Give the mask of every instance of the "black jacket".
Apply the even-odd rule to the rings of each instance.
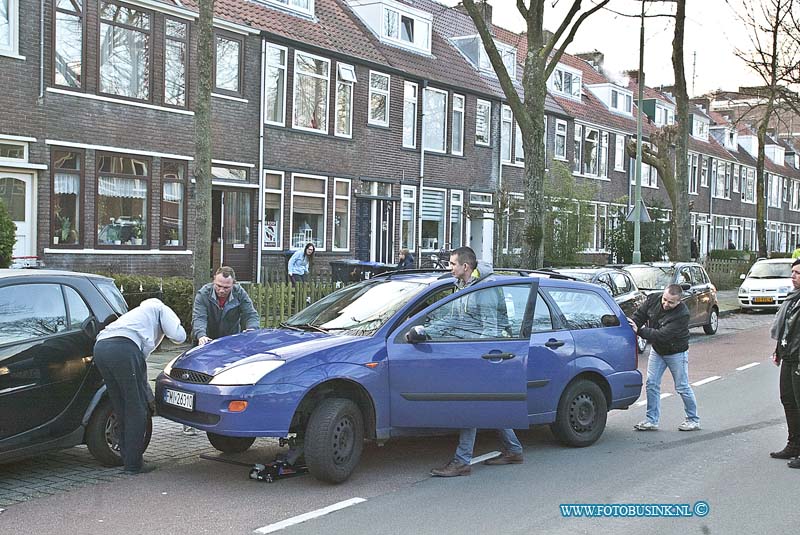
[[[785,305],[790,308],[786,313],[786,322],[779,326],[779,334],[776,349],[776,353],[780,361],[785,361],[788,363],[795,363],[800,361],[800,322],[797,321],[800,319],[800,304],[798,304],[799,296],[797,296],[793,299],[786,300]],[[786,339],[787,345],[783,347],[782,340]],[[788,332],[785,331],[788,325]]]
[[[670,355],[688,350],[689,344],[689,324],[690,314],[687,306],[682,302],[672,310],[664,311],[661,305],[661,293],[650,295],[644,303],[634,313],[633,319],[637,326],[639,336],[650,342],[655,350],[659,355]]]

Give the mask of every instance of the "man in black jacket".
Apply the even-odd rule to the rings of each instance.
[[[692,431],[700,429],[696,400],[688,379],[689,310],[681,300],[682,290],[678,284],[668,285],[662,294],[651,295],[636,311],[633,318],[628,320],[631,327],[639,336],[651,342],[652,346],[649,357],[646,388],[647,398],[647,418],[633,427],[640,431],[652,431],[658,429],[660,414],[660,395],[661,381],[665,370],[669,368],[674,380],[676,391],[682,398],[686,415],[684,422],[677,428],[682,431]]]

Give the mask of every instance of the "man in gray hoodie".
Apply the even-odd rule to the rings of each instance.
[[[236,282],[234,269],[226,266],[222,266],[216,270],[213,281],[203,286],[196,294],[193,308],[192,321],[192,334],[200,347],[214,339],[248,330],[259,328],[260,319],[247,292]]]

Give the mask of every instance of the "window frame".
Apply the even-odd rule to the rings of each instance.
[[[330,125],[328,124],[329,120],[329,116],[331,68],[332,61],[324,57],[295,49],[293,61],[293,90],[292,113],[292,128],[297,130],[322,134],[328,134]],[[298,76],[309,76],[320,80],[324,78],[326,81],[325,115],[326,124],[324,129],[317,129],[298,125],[296,121],[297,117]],[[328,73],[326,77],[320,75],[308,73],[300,73],[298,67],[298,56],[301,55],[326,62],[328,65]]]
[[[354,100],[355,82],[347,80],[340,76],[340,66],[351,69],[355,74],[355,67],[350,64],[336,62],[336,88],[334,98],[334,136],[348,139],[352,139],[353,135],[353,117],[354,113],[353,106]],[[350,87],[349,103],[348,101],[349,111],[349,117],[347,133],[341,133],[339,130],[339,123],[340,101],[339,97],[340,89],[340,84]]]
[[[345,252],[351,250],[351,237],[349,229],[352,227],[352,206],[351,202],[352,196],[352,180],[343,178],[338,178],[334,177],[333,182],[333,210],[332,214],[334,218],[332,226],[331,247],[331,251],[336,252]],[[335,238],[333,234],[336,230],[335,219],[337,213],[336,208],[336,200],[346,200],[347,204],[348,222],[346,235],[347,237],[347,246],[343,248],[335,246]],[[336,187],[337,183],[347,183],[347,195],[345,196],[337,194]]]
[[[240,98],[244,98],[244,72],[245,40],[244,36],[228,31],[217,28],[213,29],[213,56],[212,71],[213,75],[212,86],[212,93]],[[239,60],[237,69],[238,87],[236,91],[217,86],[217,69],[218,43],[218,38],[223,38],[231,41],[235,41],[239,43]]]
[[[126,100],[135,102],[154,103],[154,77],[156,61],[155,52],[155,31],[156,19],[154,11],[135,4],[129,4],[116,0],[100,0],[93,4],[97,10],[95,14],[96,20],[97,42],[97,52],[95,73],[96,77],[96,94],[110,98]],[[104,24],[111,24],[116,27],[148,34],[149,65],[148,70],[148,99],[143,99],[101,91],[101,74],[102,66],[100,50],[102,45],[102,26]],[[100,3],[111,4],[126,9],[131,9],[148,14],[150,18],[149,30],[146,31],[120,23],[108,22],[100,16]],[[84,14],[86,4],[89,0],[84,0]],[[163,56],[159,61],[164,62]],[[84,49],[84,59],[86,53]]]
[[[367,101],[368,107],[368,124],[374,126],[389,127],[390,121],[390,105],[391,99],[390,95],[391,91],[391,75],[377,71],[370,70],[369,74],[368,97]],[[383,96],[386,100],[385,109],[385,120],[374,119],[373,116],[372,101],[373,95]],[[387,82],[387,88],[386,90],[375,88],[372,85],[373,76],[378,77],[385,78]]]
[[[411,207],[412,217],[410,221],[410,225],[412,240],[405,247],[412,251],[416,250],[418,225],[417,216],[417,186],[409,185],[401,185],[400,208],[400,236],[399,238],[400,246],[403,247],[403,205],[408,203]],[[406,192],[411,192],[411,195],[407,200],[404,194]]]
[[[507,164],[511,164],[513,160],[513,137],[514,129],[513,112],[509,105],[502,105],[501,110],[500,139],[500,157],[501,163]],[[508,126],[508,131],[507,136],[505,133],[506,126]],[[506,151],[508,156],[506,159]],[[507,147],[505,144],[507,141]]]
[[[615,155],[614,170],[624,172],[625,170],[625,163],[626,159],[625,154],[625,137],[623,134],[615,133]]]
[[[188,109],[190,91],[189,82],[190,64],[191,26],[188,21],[175,17],[164,15],[163,31],[162,71],[163,77],[162,84],[163,92],[161,96],[162,106],[180,109]],[[166,57],[167,55],[167,46],[170,41],[181,43],[184,45],[184,101],[183,105],[166,103],[167,65]],[[167,25],[170,21],[184,24],[186,28],[186,33],[183,39],[168,36],[167,31]]]
[[[274,194],[279,196],[280,216],[281,224],[285,219],[285,172],[267,169],[263,170],[264,182],[263,188],[264,194]],[[277,245],[273,246],[267,246],[264,237],[264,232],[262,232],[261,249],[268,251],[279,251],[283,250],[283,236],[286,229],[282,227],[278,229],[277,236]],[[272,175],[276,175],[280,177],[280,189],[275,189],[267,187],[266,177],[268,174]],[[266,225],[266,215],[262,214],[265,227]],[[266,202],[264,207],[266,211]]]
[[[478,98],[476,101],[476,119],[475,140],[475,144],[481,146],[491,146],[491,129],[492,109],[492,105],[491,101]],[[477,118],[481,113],[480,111],[482,107],[487,109],[488,113],[488,116],[484,124],[485,126],[485,134],[486,141],[484,142],[480,141],[478,125],[479,125]]]
[[[449,208],[447,212],[448,218],[448,229],[450,249],[455,249],[452,233],[453,227],[453,206],[460,206],[459,221],[459,243],[458,247],[462,247],[464,244],[464,214],[464,191],[459,189],[451,189],[449,195]]]
[[[451,154],[459,156],[463,156],[464,152],[464,138],[465,116],[465,111],[466,99],[464,95],[455,93],[452,95],[451,122]],[[460,114],[460,139],[456,140],[456,114]],[[460,146],[460,150],[456,151],[456,141],[458,141]],[[458,100],[460,100],[460,107],[455,106]]]
[[[158,227],[159,231],[159,248],[167,250],[182,250],[187,249],[188,225],[188,206],[189,202],[188,189],[188,166],[186,161],[166,159],[162,159],[160,163],[161,175],[161,187],[160,206],[159,223]],[[183,231],[178,245],[167,245],[163,239],[163,215],[165,212],[164,185],[168,183],[178,183],[183,185],[183,208],[182,212],[183,222]],[[164,171],[164,163],[173,163],[183,168],[183,178],[179,179],[165,178]]]
[[[417,119],[419,107],[419,98],[420,96],[418,83],[406,80],[404,81],[403,104],[403,129],[402,148],[415,149],[417,148]],[[407,144],[406,135],[406,106],[409,105],[413,105],[413,115],[411,129],[412,135],[411,144]],[[413,87],[414,93],[413,101],[408,98],[407,92],[410,87]]]
[[[322,246],[315,245],[316,251],[326,251],[327,239],[328,189],[328,176],[316,175],[301,173],[292,173],[291,177],[289,226],[288,230],[290,238],[290,249],[292,240],[291,238],[295,213],[295,204],[294,200],[296,195],[306,197],[319,198],[323,198],[323,210],[322,219],[323,223],[322,242]],[[324,180],[324,193],[319,194],[306,192],[297,192],[295,189],[295,179],[299,177],[311,179]]]
[[[554,140],[554,159],[562,161],[567,161],[567,149],[568,129],[568,125],[567,121],[560,119],[556,119],[555,123]],[[560,137],[563,137],[563,154],[558,153],[558,142]],[[563,133],[559,133],[559,128],[563,127]]]
[[[448,197],[447,190],[444,188],[424,186],[420,188],[420,228],[422,225],[422,203],[426,192],[433,192],[431,191],[441,192],[442,196],[442,218],[439,220],[442,226],[441,233],[439,234],[442,238],[442,243],[438,243],[436,247],[430,248],[423,248],[422,240],[423,240],[421,229],[419,238],[420,248],[420,252],[434,252],[444,247],[447,238],[449,222],[449,215],[447,209],[447,203]]]
[[[0,56],[9,57],[19,59],[25,59],[19,55],[19,33],[20,27],[19,4],[19,0],[8,0],[9,41],[9,44],[7,48],[0,47]]]
[[[153,159],[151,156],[135,155],[124,153],[120,153],[105,151],[95,151],[95,158],[94,166],[95,176],[95,187],[93,192],[95,229],[93,233],[95,248],[105,250],[136,250],[149,249],[152,245],[149,240],[143,241],[142,245],[110,244],[100,244],[97,226],[99,221],[99,180],[101,176],[119,176],[122,178],[138,178],[144,181],[147,186],[147,191],[145,197],[145,202],[150,205],[150,209],[145,217],[146,231],[149,235],[152,229],[152,220],[153,216],[152,201],[153,173]],[[143,160],[148,163],[148,174],[145,176],[135,175],[129,175],[118,173],[105,173],[100,171],[99,166],[102,157],[107,156],[114,158],[127,158]]]
[[[288,67],[289,53],[288,47],[268,42],[266,44],[266,53],[264,75],[264,86],[267,87],[267,72],[271,69],[283,70],[283,84],[282,91],[283,97],[281,103],[281,121],[273,121],[267,118],[266,108],[267,106],[266,97],[267,99],[266,90],[264,95],[265,101],[263,104],[265,112],[264,114],[265,120],[265,124],[284,127],[286,126],[287,104]],[[283,65],[273,65],[269,63],[269,48],[277,49],[282,51],[284,55],[284,61]]]
[[[48,243],[48,248],[70,249],[84,249],[84,238],[86,229],[85,204],[85,187],[86,183],[85,176],[85,149],[51,146],[50,151],[50,212],[49,216],[51,232]],[[54,225],[52,208],[55,204],[55,177],[56,173],[59,169],[55,167],[55,151],[72,152],[78,154],[80,165],[80,169],[72,174],[78,174],[80,184],[79,201],[83,206],[78,211],[80,223],[75,225],[78,233],[78,239],[75,244],[54,244],[53,241],[55,234],[53,233]],[[81,210],[84,214],[84,217],[80,217]]]
[[[425,145],[426,141],[424,135],[422,141],[422,145],[425,152],[431,152],[441,154],[446,154],[447,152],[448,115],[449,93],[445,90],[432,87],[427,87],[423,89],[423,123],[430,114],[425,112],[425,105],[428,99],[427,98],[428,92],[437,93],[444,96],[444,100],[442,112],[442,118],[443,124],[441,142],[442,140],[442,149],[429,147]],[[423,132],[429,131],[427,125],[423,124]]]
[[[69,91],[86,92],[86,47],[87,21],[85,3],[80,14],[64,10],[57,7],[58,0],[52,0],[53,17],[52,22],[50,50],[50,82],[52,86],[64,89]],[[81,56],[80,85],[76,87],[60,84],[56,82],[56,44],[58,36],[57,31],[56,17],[59,12],[79,17],[81,24]],[[98,37],[98,46],[99,44],[99,35]]]
[[[309,0],[309,9],[304,9],[294,5],[291,0],[260,0],[269,4],[275,5],[280,8],[285,9],[313,17],[315,12],[315,0]]]

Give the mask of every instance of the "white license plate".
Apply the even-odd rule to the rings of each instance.
[[[190,393],[182,392],[169,389],[165,389],[164,394],[164,402],[167,404],[182,408],[189,411],[193,411],[194,401],[194,394]]]

